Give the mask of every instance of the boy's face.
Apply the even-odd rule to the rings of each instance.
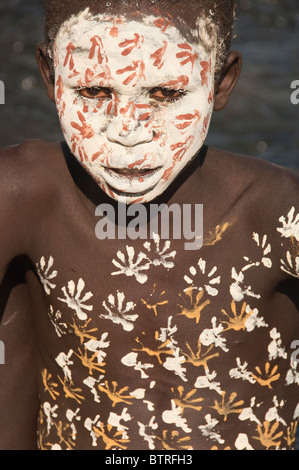
[[[114,199],[129,203],[145,203],[162,194],[170,184],[201,148],[206,137],[213,108],[213,83],[215,59],[214,48],[207,52],[203,45],[188,41],[169,20],[148,15],[141,20],[128,19],[124,16],[87,16],[86,12],[78,15],[76,23],[62,26],[57,36],[54,47],[55,81],[55,99],[64,136],[72,152],[105,192]]]

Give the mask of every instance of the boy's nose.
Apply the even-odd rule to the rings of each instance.
[[[117,113],[114,114],[107,128],[106,134],[109,141],[125,146],[130,147],[150,142],[153,140],[153,132],[147,124],[150,116],[148,109],[144,109],[144,106],[138,107],[132,103],[127,104],[129,105],[119,108]]]

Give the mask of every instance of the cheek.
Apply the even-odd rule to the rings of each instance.
[[[162,183],[173,179],[181,170],[194,156],[202,146],[206,136],[208,126],[210,119],[211,111],[206,100],[206,104],[199,109],[191,108],[192,110],[185,109],[177,112],[171,124],[168,124],[169,131],[167,141],[167,148],[169,152],[169,158],[168,158],[165,171],[162,177]]]

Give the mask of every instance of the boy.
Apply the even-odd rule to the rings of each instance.
[[[294,346],[298,335],[298,287],[299,263],[298,176],[276,166],[203,146],[213,111],[224,109],[238,79],[241,65],[240,53],[229,50],[234,10],[234,1],[217,2],[206,0],[194,2],[162,1],[62,2],[46,1],[46,43],[37,47],[37,60],[51,100],[56,104],[66,144],[31,142],[1,151],[1,187],[5,204],[1,204],[1,277],[16,258],[23,268],[32,313],[39,399],[38,440],[39,449],[98,449],[103,450],[290,449],[294,447],[298,414],[298,370]],[[159,216],[161,224],[151,225],[154,204],[181,209],[179,225],[186,226],[184,207],[191,208],[194,239],[190,248],[183,236],[176,236],[178,218],[169,221],[169,233],[165,239],[162,212]],[[134,206],[145,215],[136,224]],[[199,224],[201,204],[203,208],[202,231]],[[138,235],[146,228],[147,238]],[[36,400],[32,400],[34,417]]]

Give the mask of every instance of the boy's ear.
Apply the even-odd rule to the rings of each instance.
[[[220,83],[214,99],[214,110],[219,111],[223,109],[227,105],[229,98],[237,83],[239,78],[242,66],[242,57],[239,51],[232,50],[229,54],[222,74]]]
[[[50,70],[48,62],[45,44],[46,43],[39,43],[36,47],[36,58],[38,66],[44,82],[47,88],[47,93],[50,100],[54,103],[55,103],[55,98],[54,83],[52,79]]]

